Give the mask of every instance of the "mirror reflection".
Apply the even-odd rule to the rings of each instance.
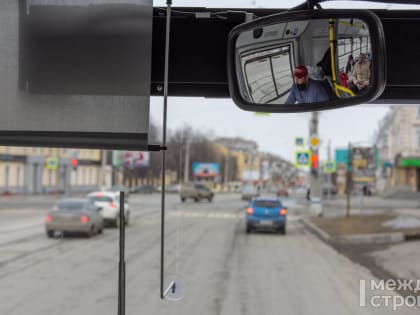
[[[318,19],[314,20],[291,21],[268,25],[243,32],[238,37],[236,43],[236,72],[241,95],[247,102],[255,104],[298,104],[318,102],[324,102],[363,95],[369,90],[371,77],[372,62],[370,33],[366,23],[359,19]]]

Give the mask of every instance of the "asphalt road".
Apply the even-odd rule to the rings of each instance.
[[[159,300],[160,223],[159,196],[131,195],[132,224],[127,230],[126,245],[127,282],[126,287],[126,314],[299,314],[323,315],[332,314],[394,314],[390,308],[359,307],[360,278],[367,281],[374,278],[368,270],[354,263],[303,229],[298,219],[305,210],[292,199],[285,201],[289,211],[287,235],[264,233],[245,234],[244,209],[246,205],[237,195],[216,195],[213,203],[189,201],[183,205],[175,194],[167,197],[166,267],[165,276],[178,275],[185,283],[185,297],[177,302]],[[107,229],[103,234],[89,239],[82,237],[47,238],[43,227],[43,218],[54,197],[37,198],[9,199],[0,208],[0,314],[16,315],[77,314],[117,314],[118,252],[118,229]],[[400,309],[397,314],[418,314],[418,309]]]

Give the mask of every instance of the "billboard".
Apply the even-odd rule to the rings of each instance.
[[[0,105],[0,145],[96,148],[132,150],[148,149],[149,109],[151,77],[152,19],[153,15],[152,0],[30,0],[24,1],[0,1]]]
[[[208,163],[194,162],[192,166],[192,170],[194,178],[195,177],[215,177],[220,175],[220,172],[219,163]]]
[[[149,166],[150,158],[150,152],[138,151],[128,151],[124,152],[124,166],[128,168],[140,168],[147,167]]]
[[[367,183],[375,181],[376,159],[376,149],[373,147],[356,147],[352,149],[352,172],[353,172],[352,176],[353,182],[358,183]]]
[[[113,166],[131,168],[131,169],[138,168],[148,167],[150,164],[150,152],[142,151],[113,151],[112,162]]]

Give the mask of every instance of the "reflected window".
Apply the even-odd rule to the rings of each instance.
[[[266,104],[273,103],[279,103],[279,99],[280,99],[286,96],[292,83],[291,72],[291,66],[292,62],[291,57],[291,50],[290,45],[285,45],[287,46],[278,47],[247,55],[242,58],[247,87],[253,103],[262,103]]]

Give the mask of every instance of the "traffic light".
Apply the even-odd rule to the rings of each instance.
[[[71,160],[71,165],[74,170],[77,170],[78,164],[78,160],[74,158],[74,159]]]
[[[312,169],[318,170],[319,168],[319,159],[318,154],[312,153],[311,158],[311,165]]]
[[[312,176],[316,177],[318,176],[319,162],[319,157],[317,153],[312,153],[311,158],[311,172]]]

